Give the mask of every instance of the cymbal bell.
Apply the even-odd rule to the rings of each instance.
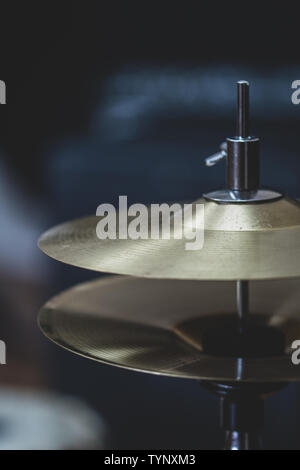
[[[202,249],[191,251],[185,249],[186,239],[177,239],[172,232],[170,240],[133,239],[99,240],[96,234],[96,226],[101,218],[93,216],[68,222],[50,229],[42,235],[39,241],[39,248],[49,256],[62,262],[87,269],[103,272],[161,279],[222,280],[257,280],[300,277],[300,203],[286,198],[283,198],[272,202],[253,204],[221,204],[203,199],[195,202],[204,204],[204,245]]]
[[[109,277],[81,284],[62,293],[47,302],[39,314],[39,324],[45,335],[59,345],[73,352],[97,361],[124,368],[168,376],[206,380],[238,382],[283,382],[300,380],[300,368],[292,364],[291,357],[291,346],[293,341],[300,338],[300,280],[292,280],[255,282],[251,283],[251,316],[258,325],[280,333],[284,339],[284,351],[277,353],[241,358],[211,350],[207,352],[205,344],[205,334],[216,326],[223,328],[235,316],[235,284],[231,282],[207,282],[139,279],[128,277]]]

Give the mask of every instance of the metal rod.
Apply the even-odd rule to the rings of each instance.
[[[247,138],[249,135],[249,82],[242,80],[237,82],[237,136],[244,138]]]
[[[225,444],[224,450],[262,450],[262,439],[260,433],[257,431],[246,432],[234,431],[226,431]]]
[[[240,322],[241,329],[243,329],[247,320],[247,317],[249,313],[249,282],[247,281],[242,280],[238,280],[236,285],[237,307],[238,314]]]

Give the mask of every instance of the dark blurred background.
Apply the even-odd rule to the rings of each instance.
[[[225,181],[224,164],[208,170],[202,159],[217,150],[224,137],[234,135],[235,80],[245,79],[251,82],[252,133],[262,137],[262,180],[265,186],[279,187],[293,197],[299,197],[300,151],[299,139],[300,107],[291,103],[291,82],[300,78],[297,13],[273,4],[265,11],[245,3],[189,2],[11,2],[1,5],[0,52],[0,78],[7,84],[7,105],[0,106],[0,174],[1,218],[0,271],[1,338],[8,346],[7,365],[0,368],[1,385],[54,392],[77,397],[103,417],[108,429],[106,447],[114,449],[156,448],[167,449],[213,449],[221,447],[223,436],[218,426],[218,399],[203,390],[197,382],[158,377],[110,368],[71,354],[49,343],[37,329],[36,320],[38,309],[54,293],[87,279],[95,278],[95,274],[53,262],[37,250],[36,241],[39,234],[53,224],[91,213],[103,202],[117,203],[118,195],[127,194],[130,202],[151,202],[198,198],[202,192],[222,187]],[[265,448],[299,449],[300,386],[293,384],[266,402]]]

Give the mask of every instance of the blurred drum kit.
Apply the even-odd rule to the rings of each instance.
[[[264,412],[263,398],[283,388],[288,382],[300,380],[300,367],[292,363],[293,341],[300,339],[300,252],[300,203],[285,197],[277,191],[260,187],[259,174],[259,140],[249,134],[249,83],[241,80],[237,84],[237,131],[235,137],[226,139],[217,153],[206,159],[206,165],[211,166],[224,158],[227,162],[227,189],[207,193],[197,201],[204,204],[205,224],[203,249],[195,251],[184,250],[184,241],[173,238],[169,240],[109,240],[99,240],[96,235],[96,226],[100,217],[88,217],[63,224],[51,229],[41,236],[39,244],[42,251],[56,260],[86,269],[122,275],[104,278],[76,286],[49,300],[40,311],[39,318],[40,327],[47,337],[68,350],[103,363],[138,371],[186,379],[197,379],[209,390],[221,397],[221,424],[226,433],[224,448],[229,450],[260,449]]]

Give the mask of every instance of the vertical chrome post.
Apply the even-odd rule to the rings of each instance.
[[[224,450],[262,450],[262,440],[260,435],[258,431],[250,432],[230,431],[226,431],[225,441],[225,445]]]
[[[249,83],[243,80],[237,82],[237,111],[236,136],[231,138],[226,138],[227,146],[227,180],[228,188],[233,191],[254,191],[258,189],[259,185],[259,139],[250,136],[249,123]]]
[[[247,321],[247,319],[249,312],[249,281],[242,280],[238,280],[236,285],[236,289],[237,309],[240,323],[240,327],[242,331]]]
[[[237,82],[237,136],[244,138],[249,137],[249,82],[242,80]]]

